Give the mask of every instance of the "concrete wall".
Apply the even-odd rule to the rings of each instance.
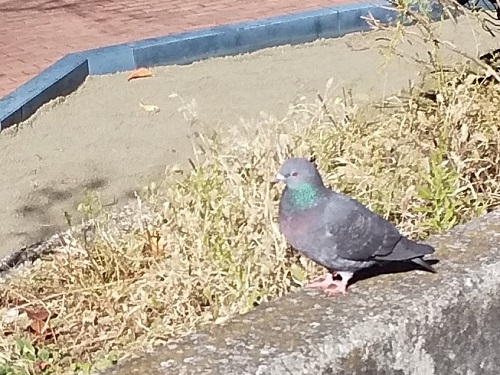
[[[357,282],[346,297],[326,298],[319,293],[302,291],[263,305],[221,326],[177,340],[137,359],[127,360],[104,374],[110,375],[151,374],[222,374],[226,375],[259,374],[325,374],[378,374],[421,374],[425,375],[462,374],[499,374],[500,368],[500,209],[429,240],[436,248],[438,275],[416,271],[382,275]]]

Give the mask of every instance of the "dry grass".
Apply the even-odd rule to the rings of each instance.
[[[281,120],[270,118],[233,129],[232,134],[199,134],[198,156],[189,170],[168,169],[164,182],[146,188],[132,205],[119,215],[105,212],[93,194],[80,208],[88,214],[89,222],[85,233],[73,232],[67,246],[31,267],[28,273],[13,274],[0,288],[0,326],[4,333],[0,340],[0,374],[27,374],[83,372],[107,366],[117,358],[191,332],[207,324],[218,323],[291,291],[320,270],[287,248],[275,222],[280,189],[270,183],[280,163],[288,156],[315,156],[323,175],[331,186],[352,195],[393,221],[409,236],[419,239],[446,229],[500,205],[500,132],[497,120],[500,116],[500,92],[497,83],[463,81],[461,72],[449,73],[434,101],[422,97],[416,89],[391,109],[357,108],[346,98],[329,97],[333,82],[328,82],[324,97],[313,104],[300,101],[291,107],[287,117]]]

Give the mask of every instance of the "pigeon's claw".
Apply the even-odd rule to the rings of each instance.
[[[328,296],[343,295],[347,294],[347,282],[342,281],[338,280],[333,280],[334,282],[328,287],[324,289],[324,291],[327,295]]]

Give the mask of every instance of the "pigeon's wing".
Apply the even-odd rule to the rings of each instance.
[[[324,212],[324,220],[328,237],[335,243],[336,252],[341,258],[357,261],[366,261],[390,254],[400,239],[401,235],[397,228],[391,223],[350,197],[340,195],[328,204]]]

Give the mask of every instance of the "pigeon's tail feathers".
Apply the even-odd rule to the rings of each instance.
[[[429,264],[423,259],[419,257],[417,258],[415,258],[411,259],[412,262],[418,265],[428,271],[433,273],[437,273],[437,271]]]
[[[434,253],[435,249],[431,246],[427,244],[419,243],[413,241],[404,237],[403,236],[396,246],[396,248],[401,247],[403,251],[406,250],[408,255],[414,255],[420,257]],[[412,259],[409,256],[408,259]]]
[[[435,250],[432,246],[425,244],[415,242],[402,236],[396,245],[391,253],[384,256],[377,257],[377,260],[392,261],[402,261],[409,260],[425,269],[430,272],[436,273],[435,269],[430,265],[422,258],[426,255],[432,254]]]
[[[396,261],[411,260],[414,258],[420,258],[426,255],[431,254],[436,250],[432,246],[425,244],[417,243],[405,237],[401,236],[401,237],[390,253],[382,256],[378,256],[379,260]]]

